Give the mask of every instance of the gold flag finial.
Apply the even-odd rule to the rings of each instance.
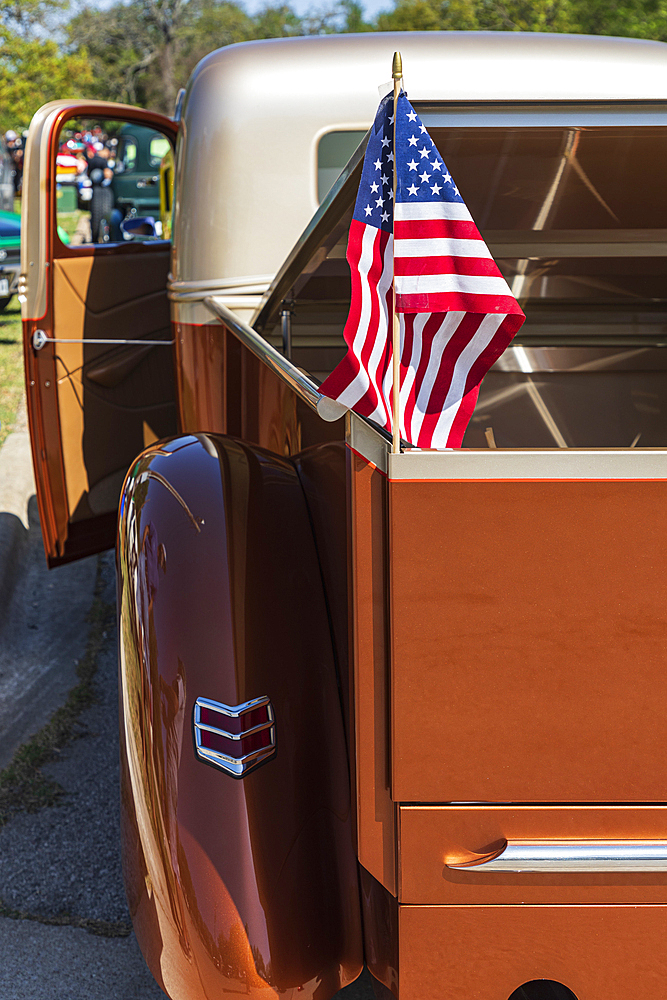
[[[402,57],[400,52],[396,51],[393,56],[392,69],[392,78],[395,80],[400,80],[403,74],[402,71]]]

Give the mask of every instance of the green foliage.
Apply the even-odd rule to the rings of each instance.
[[[613,0],[394,0],[393,8],[377,16],[375,27],[380,30],[486,30],[566,32],[625,36],[662,40],[667,38],[667,3],[663,0],[629,0],[620,6]]]
[[[378,30],[387,31],[476,30],[479,26],[476,10],[478,5],[472,0],[396,0],[393,10],[379,15],[377,21]]]
[[[252,19],[253,25],[251,38],[260,39],[295,36],[304,34],[302,20],[287,3],[275,6],[267,6]]]
[[[142,87],[142,76],[154,60],[157,53],[146,37],[146,31],[136,4],[116,4],[107,9],[84,8],[70,20],[66,28],[67,49],[76,54],[83,54],[89,64],[90,76],[86,96],[134,104],[145,104],[145,96]]]
[[[0,130],[25,128],[39,105],[62,95],[83,96],[90,82],[90,71],[84,51],[67,52],[50,36],[57,19],[62,16],[69,0],[0,0]]]
[[[589,0],[588,4],[576,3],[571,20],[572,30],[588,34],[599,34],[662,40],[667,40],[667,4],[662,0],[626,0],[621,6],[610,0]]]
[[[3,133],[9,128],[25,128],[40,105],[57,98],[84,96],[89,90],[91,78],[90,69],[84,52],[64,53],[52,39],[43,40],[18,34],[5,26],[0,26],[0,129]]]

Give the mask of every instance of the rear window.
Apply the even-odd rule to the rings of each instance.
[[[117,172],[130,171],[134,169],[136,165],[137,155],[137,146],[135,138],[129,137],[121,137],[119,153],[119,164],[120,170],[116,168]]]
[[[317,164],[318,203],[322,202],[352,155],[365,135],[365,131],[357,130],[341,131],[328,132],[321,138],[318,145]]]
[[[159,166],[163,158],[171,148],[168,138],[161,135],[157,135],[150,139],[149,152],[149,162],[152,167]]]

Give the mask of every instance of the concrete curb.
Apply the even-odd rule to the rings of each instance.
[[[23,402],[18,411],[15,427],[0,449],[0,621],[4,618],[26,553],[28,542],[28,504],[35,491],[31,452],[25,407]]]
[[[84,653],[88,632],[86,617],[93,599],[97,558],[90,557],[49,572],[45,560],[37,510],[30,443],[25,410],[23,405],[19,410],[15,426],[0,450],[0,769],[7,765],[16,748],[45,724],[76,683],[76,661]]]

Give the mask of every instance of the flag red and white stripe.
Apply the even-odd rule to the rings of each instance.
[[[401,315],[401,436],[420,447],[459,447],[477,401],[480,381],[510,343],[525,318],[463,202],[397,203],[395,211],[394,266],[397,310]]]

